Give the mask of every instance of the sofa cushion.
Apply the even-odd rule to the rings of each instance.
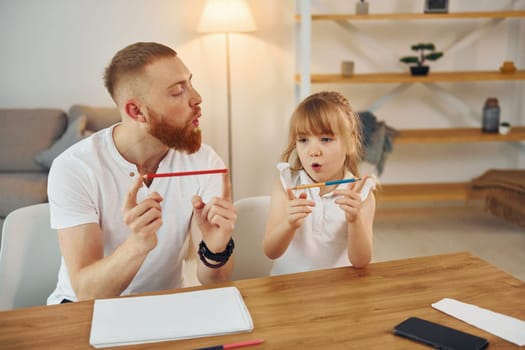
[[[4,217],[12,211],[18,208],[47,201],[47,173],[0,173],[0,193],[2,194],[0,197],[0,217]]]
[[[49,170],[54,159],[61,153],[72,145],[79,141],[85,137],[84,133],[86,126],[87,120],[87,116],[81,116],[75,120],[71,123],[69,123],[67,128],[63,135],[49,148],[39,153],[35,157],[35,161],[43,167],[44,169]]]
[[[0,168],[3,171],[42,171],[41,167],[33,160],[36,154],[52,145],[65,131],[67,123],[67,115],[63,110],[57,109],[0,109]]]
[[[105,107],[94,107],[85,105],[81,105],[72,105],[68,111],[68,115],[70,122],[72,122],[81,116],[87,116],[87,121],[86,130],[97,131],[110,126],[120,121],[120,115],[117,108]]]

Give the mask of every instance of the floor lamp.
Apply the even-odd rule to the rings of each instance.
[[[226,50],[226,68],[227,90],[227,112],[228,134],[228,164],[230,171],[230,179],[233,175],[232,136],[231,89],[230,62],[230,33],[256,31],[256,25],[247,3],[243,0],[206,0],[205,6],[198,26],[198,32],[203,33],[221,33],[225,34]]]

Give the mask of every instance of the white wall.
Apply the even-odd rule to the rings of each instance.
[[[213,146],[226,161],[227,155],[225,44],[223,35],[203,35],[196,33],[196,26],[204,4],[204,0],[0,0],[0,108],[15,107],[58,107],[66,109],[72,104],[81,103],[97,106],[111,106],[112,102],[102,84],[102,72],[115,52],[126,45],[138,41],[158,41],[174,47],[193,72],[195,86],[204,98],[202,125],[205,141]],[[293,75],[295,70],[294,0],[248,0],[258,26],[257,33],[235,34],[231,37],[234,190],[235,198],[269,193],[276,172],[275,166],[285,142],[287,122],[295,104]],[[466,181],[490,167],[516,167],[518,154],[505,143],[447,145],[397,146],[387,162],[382,182]],[[341,60],[356,60],[356,72],[397,71],[401,69],[395,60],[386,59],[381,51],[350,35],[332,22],[314,23],[312,72],[338,73]],[[477,121],[445,104],[422,86],[414,86],[375,112],[378,116],[394,127],[437,127],[479,125]],[[416,41],[433,41],[438,48],[484,20],[443,22],[435,21],[408,21],[363,23],[358,26],[393,50],[393,58],[409,54],[409,46]],[[441,70],[497,69],[501,61],[512,55],[518,38],[507,36],[508,25],[506,21],[485,34],[483,38],[432,64],[432,69]],[[479,82],[456,84],[439,84],[480,112],[486,96],[498,96],[504,117],[513,123],[525,122],[521,117],[525,106],[517,106],[512,99],[523,95],[523,83]],[[343,91],[357,110],[364,109],[393,85],[357,85],[359,86],[325,85],[313,86],[312,90],[335,89]],[[371,12],[403,11],[421,11],[423,1],[371,1]],[[463,1],[451,1],[451,10],[485,10],[503,8],[513,1]],[[314,1],[314,11],[354,10],[354,1],[342,0]],[[518,67],[523,70],[524,58],[521,52]],[[516,0],[517,6],[523,9],[525,0]],[[518,25],[518,30],[525,39],[523,25]]]
[[[103,70],[115,53],[124,46],[137,41],[157,41],[174,47],[194,74],[194,84],[203,97],[203,117],[201,121],[205,142],[211,144],[227,162],[228,157],[227,140],[227,126],[225,36],[216,34],[201,35],[195,31],[205,1],[158,0],[0,0],[0,108],[17,107],[57,107],[67,109],[73,104],[82,103],[97,106],[112,106],[112,102],[103,86],[102,79]],[[235,198],[269,193],[275,173],[274,169],[284,142],[286,121],[294,106],[293,86],[294,58],[293,45],[294,41],[293,24],[294,5],[292,1],[270,0],[248,0],[258,27],[257,33],[231,34],[232,94],[233,127],[234,133],[233,174]]]

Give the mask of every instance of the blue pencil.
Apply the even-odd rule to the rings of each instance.
[[[301,185],[291,188],[291,190],[298,190],[316,187],[322,187],[326,186],[335,185],[346,183],[350,183],[355,182],[361,180],[361,178],[352,178],[348,179],[345,179],[330,181],[320,183],[316,183]]]

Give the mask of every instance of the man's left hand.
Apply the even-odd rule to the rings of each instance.
[[[224,251],[232,235],[237,215],[237,211],[232,202],[231,185],[228,173],[223,174],[223,181],[222,196],[212,198],[208,203],[204,203],[200,196],[194,196],[192,200],[193,210],[193,215],[195,216],[196,222],[202,234],[202,238],[206,245],[212,252],[216,253]]]

